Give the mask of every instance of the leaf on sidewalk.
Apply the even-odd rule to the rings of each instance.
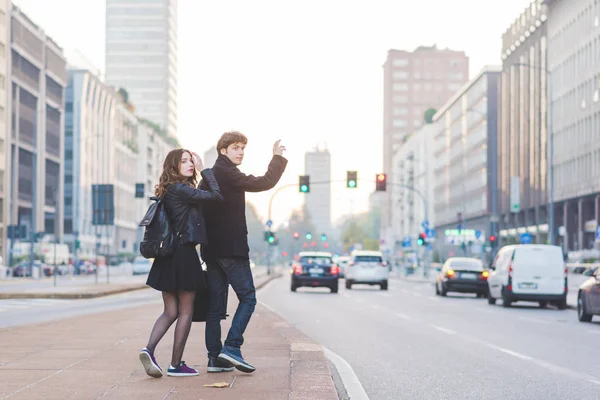
[[[229,383],[225,382],[216,382],[218,383],[208,384],[202,385],[205,387],[223,388],[225,388],[229,387]]]

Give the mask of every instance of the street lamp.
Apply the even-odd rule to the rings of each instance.
[[[554,174],[553,155],[554,140],[553,135],[553,113],[552,90],[551,71],[545,67],[533,65],[526,63],[516,63],[511,66],[527,67],[539,70],[546,73],[547,97],[548,110],[547,115],[548,144],[547,147],[548,179],[548,227],[549,241],[550,245],[555,245],[554,198],[553,178]]]

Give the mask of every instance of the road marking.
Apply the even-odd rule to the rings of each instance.
[[[600,331],[594,330],[588,330],[588,333],[596,334],[600,334]]]
[[[411,320],[412,318],[404,314],[398,313],[396,313],[396,317],[397,316],[406,320]]]
[[[339,374],[349,398],[353,400],[370,400],[364,388],[350,364],[343,358],[330,350],[326,348],[322,348],[325,354],[331,361]]]
[[[401,291],[405,293],[409,293],[409,291],[408,290],[403,288],[404,289],[400,289]]]
[[[542,319],[533,318],[529,317],[519,317],[520,320],[531,322],[546,324],[550,324],[550,322]]]
[[[346,293],[345,293],[343,293],[343,297],[348,298],[352,297],[348,294]]]
[[[381,296],[386,297],[390,297],[392,296],[388,293],[384,293],[382,294],[381,295]]]
[[[529,361],[533,360],[533,358],[529,356],[507,349],[490,344],[487,344],[487,347],[504,353],[521,359]]]
[[[440,301],[440,299],[436,297],[430,296],[428,296],[427,299],[433,301]]]
[[[444,333],[453,335],[457,333],[457,332],[454,331],[446,328],[434,325],[430,325],[435,329]]]
[[[422,297],[422,294],[414,292],[412,294],[417,297]]]
[[[371,305],[371,307],[375,309],[378,309],[381,308],[377,305]]]
[[[366,300],[357,298],[355,299],[354,300],[360,303],[362,303]]]

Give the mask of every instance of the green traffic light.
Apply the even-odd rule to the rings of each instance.
[[[308,186],[304,184],[303,186],[302,184],[300,188],[301,192],[305,193],[308,192]]]
[[[326,235],[322,235],[321,238],[322,241],[326,241],[327,240],[327,236]]]
[[[352,188],[356,187],[356,181],[351,180],[349,181],[348,182],[348,187]]]
[[[268,240],[268,242],[272,244],[273,243],[274,243],[275,238],[272,236],[270,236]]]
[[[306,237],[307,240],[310,240],[312,237],[311,233],[307,233],[305,237]]]

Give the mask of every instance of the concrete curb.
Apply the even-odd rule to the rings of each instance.
[[[90,292],[86,293],[76,292],[71,293],[67,292],[61,292],[53,293],[49,292],[15,293],[0,293],[0,299],[88,299],[118,294],[149,288],[146,284],[139,285],[103,290],[96,292]]]

